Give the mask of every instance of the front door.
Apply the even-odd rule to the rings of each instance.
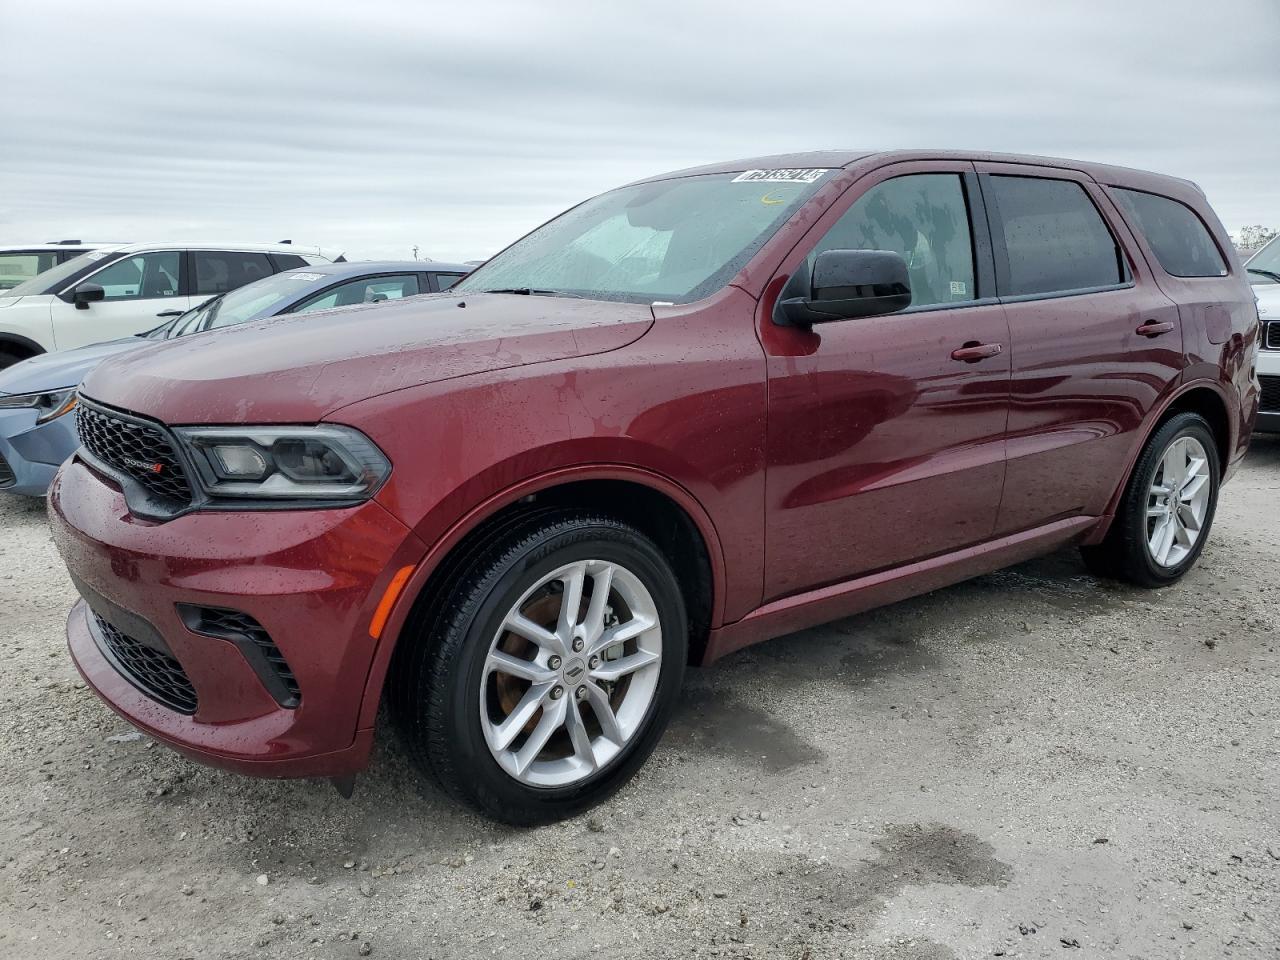
[[[59,350],[127,337],[159,326],[169,318],[188,309],[192,299],[183,294],[181,270],[182,252],[174,250],[135,254],[116,261],[78,282],[102,285],[105,295],[103,300],[90,303],[86,309],[77,309],[75,305],[60,298],[52,299],[54,336]]]
[[[819,220],[780,268],[783,275],[810,268],[817,253],[831,248],[896,250],[908,261],[913,306],[898,314],[815,325],[811,330],[780,326],[771,319],[772,296],[762,298],[758,327],[767,358],[769,397],[765,601],[952,551],[991,538],[1001,498],[1010,371],[1009,332],[1003,308],[995,299],[989,236],[973,166],[963,162],[913,162],[889,166],[863,177]]]

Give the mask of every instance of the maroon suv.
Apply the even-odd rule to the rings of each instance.
[[[1220,223],[1194,183],[1132,170],[1040,158],[929,152],[822,152],[719,164],[653,178],[590,199],[513,244],[447,293],[380,305],[354,324],[341,312],[248,325],[158,345],[103,363],[84,383],[78,424],[84,447],[64,466],[50,493],[56,539],[83,598],[68,618],[70,650],[89,685],[130,722],[198,760],[262,776],[331,776],[344,788],[367,762],[383,691],[415,757],[457,797],[502,820],[530,823],[568,815],[607,796],[644,762],[670,718],[686,664],[707,664],[748,644],[939,587],[1075,543],[1092,571],[1151,587],[1173,583],[1194,564],[1208,536],[1220,487],[1244,455],[1257,408],[1257,315],[1252,293]]]

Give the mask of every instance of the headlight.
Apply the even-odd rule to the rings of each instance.
[[[272,427],[187,427],[174,430],[189,452],[205,492],[214,497],[278,500],[358,501],[368,499],[389,475],[392,466],[379,449],[360,432],[341,425]]]
[[[0,396],[0,409],[30,408],[37,411],[37,424],[42,424],[60,417],[72,411],[77,406],[77,388],[72,387],[60,390],[40,393]]]

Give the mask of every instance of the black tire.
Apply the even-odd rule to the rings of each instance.
[[[0,370],[7,368],[27,358],[27,356],[2,347],[0,347]]]
[[[1144,587],[1155,588],[1171,585],[1180,579],[1194,566],[1209,537],[1218,499],[1221,471],[1217,443],[1209,423],[1196,413],[1183,412],[1174,415],[1156,430],[1139,456],[1105,540],[1098,545],[1081,547],[1081,552],[1087,568],[1097,576],[1122,580]],[[1162,459],[1169,446],[1182,437],[1191,437],[1199,442],[1207,455],[1210,490],[1206,512],[1199,537],[1188,554],[1176,565],[1166,567],[1156,562],[1148,546],[1148,495]]]
[[[684,601],[670,564],[651,540],[635,528],[605,515],[547,509],[500,523],[479,537],[452,563],[431,595],[424,598],[401,639],[391,679],[390,702],[393,717],[416,763],[432,774],[453,797],[497,820],[523,827],[570,817],[602,801],[624,784],[648,758],[668,723],[677,700],[687,659],[688,625]],[[604,560],[623,565],[640,579],[655,603],[662,628],[662,652],[656,689],[642,721],[618,755],[589,777],[567,786],[537,787],[522,783],[502,768],[489,749],[481,724],[481,680],[490,645],[508,611],[530,587],[562,565],[584,559]]]

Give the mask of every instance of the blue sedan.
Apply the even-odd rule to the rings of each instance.
[[[0,371],[0,492],[43,497],[58,467],[80,446],[74,416],[68,416],[76,407],[76,388],[90,370],[107,357],[146,346],[152,342],[279,315],[311,312],[446,290],[472,269],[469,265],[426,261],[338,263],[283,272],[247,285],[210,300],[146,334],[31,358]]]

